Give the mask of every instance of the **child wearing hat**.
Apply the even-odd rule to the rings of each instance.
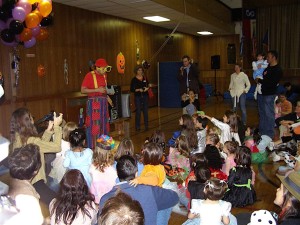
[[[94,70],[93,70],[86,74],[81,86],[81,92],[88,95],[86,110],[86,117],[85,121],[87,137],[87,144],[90,149],[95,147],[96,138],[103,134],[109,134],[109,124],[108,103],[112,104],[111,100],[107,94],[107,75],[106,73],[111,71],[111,66],[108,66],[106,59],[100,58],[96,60]]]
[[[113,150],[115,146],[115,141],[110,136],[106,135],[101,135],[97,140],[96,147],[93,156],[93,163],[91,166],[89,171],[92,177],[92,183],[90,189],[91,193],[94,194],[96,203],[99,204],[100,200],[102,196],[110,191],[114,186],[116,184],[117,174],[116,170],[113,165],[114,163],[114,157]]]

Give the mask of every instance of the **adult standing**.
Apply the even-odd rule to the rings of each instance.
[[[283,75],[283,72],[281,68],[278,63],[278,52],[272,50],[267,53],[267,62],[269,63],[268,67],[264,70],[263,75],[263,79],[258,78],[254,81],[261,84],[262,94],[258,94],[257,96],[259,116],[259,130],[261,135],[267,135],[271,140],[274,136],[275,113],[274,108],[274,102],[276,95],[277,87],[279,82]]]
[[[135,127],[136,131],[140,131],[140,123],[141,111],[143,111],[144,122],[145,130],[148,130],[148,94],[149,84],[147,80],[144,75],[144,70],[142,66],[141,65],[137,65],[134,70],[135,77],[132,78],[131,83],[130,89],[134,94],[134,98],[136,110],[135,123]]]
[[[86,110],[86,119],[85,121],[87,137],[87,144],[90,149],[94,148],[97,137],[103,134],[109,134],[109,125],[108,102],[112,104],[111,100],[107,94],[107,77],[106,72],[110,72],[111,68],[107,63],[105,59],[100,58],[95,61],[95,66],[90,72],[86,74],[81,86],[81,92],[88,95]]]
[[[230,94],[232,98],[233,110],[233,111],[237,111],[236,110],[238,103],[242,112],[242,121],[245,126],[247,121],[246,104],[246,94],[249,90],[251,85],[248,77],[245,73],[241,71],[241,66],[237,63],[234,68],[236,72],[232,74],[231,77],[229,88]]]
[[[198,95],[198,102],[199,100],[200,88],[198,75],[199,73],[197,66],[195,64],[191,63],[191,59],[188,55],[184,55],[182,58],[183,67],[182,65],[177,76],[177,78],[179,82],[179,88],[181,99],[185,98],[188,94],[189,90],[193,90],[196,95]],[[181,106],[184,107],[183,105]],[[182,103],[183,104],[183,100]]]

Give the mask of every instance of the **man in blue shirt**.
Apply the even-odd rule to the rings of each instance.
[[[101,208],[107,200],[111,197],[115,196],[117,191],[121,191],[126,193],[132,197],[135,200],[139,201],[143,209],[145,217],[145,225],[153,225],[157,224],[162,225],[167,224],[171,213],[171,207],[177,204],[179,199],[177,193],[171,190],[166,189],[154,186],[144,185],[139,185],[135,187],[130,185],[129,181],[135,179],[137,172],[137,167],[135,159],[130,156],[126,155],[120,158],[117,164],[117,173],[119,178],[121,182],[114,186],[114,188],[108,193],[103,196],[100,201],[100,208],[99,212],[101,212]]]

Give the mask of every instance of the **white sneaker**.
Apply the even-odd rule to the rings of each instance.
[[[274,161],[272,162],[277,162],[281,160],[281,157],[280,156],[275,154],[276,155],[274,155],[272,160]]]

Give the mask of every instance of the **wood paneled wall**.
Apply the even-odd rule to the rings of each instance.
[[[211,69],[211,56],[216,55],[220,55],[220,69],[216,70],[216,82],[217,90],[222,93],[228,89],[229,84],[230,80],[230,76],[234,71],[234,64],[228,64],[227,50],[228,44],[234,44],[236,51],[236,63],[242,63],[242,59],[239,56],[239,35],[226,35],[224,36],[200,37],[199,40],[199,55],[200,75],[202,83],[208,83],[214,86],[215,82],[215,71]]]
[[[16,90],[16,96],[13,98],[11,83],[12,72],[10,68],[11,64],[9,56],[13,49],[1,44],[0,49],[0,71],[5,75],[5,99],[0,105],[0,133],[8,137],[9,132],[9,122],[11,114],[16,108],[23,106],[28,107],[36,119],[40,118],[51,110],[62,111],[62,95],[71,92],[79,91],[83,79],[88,70],[88,60],[104,57],[113,68],[111,72],[108,76],[108,83],[120,85],[127,90],[133,75],[133,69],[136,64],[136,39],[139,43],[140,53],[140,60],[146,59],[148,62],[166,39],[166,37],[171,31],[157,27],[85,10],[60,4],[53,3],[54,23],[49,29],[50,35],[48,39],[42,42],[38,42],[35,46],[29,49],[24,49],[22,45],[18,47],[21,60],[20,65],[20,78],[19,85]],[[199,44],[198,37],[186,34],[176,33],[174,35],[172,43],[167,44],[164,48],[151,62],[151,66],[147,73],[148,78],[151,83],[157,83],[157,61],[179,61],[184,54],[189,54],[193,59],[198,59],[198,54]],[[125,75],[118,74],[116,68],[116,56],[120,51],[126,56],[126,64]],[[69,70],[69,83],[67,86],[64,81],[64,60],[67,59]],[[38,65],[44,65],[47,74],[43,77],[37,77],[37,69]],[[34,54],[34,57],[28,57],[28,54]]]

